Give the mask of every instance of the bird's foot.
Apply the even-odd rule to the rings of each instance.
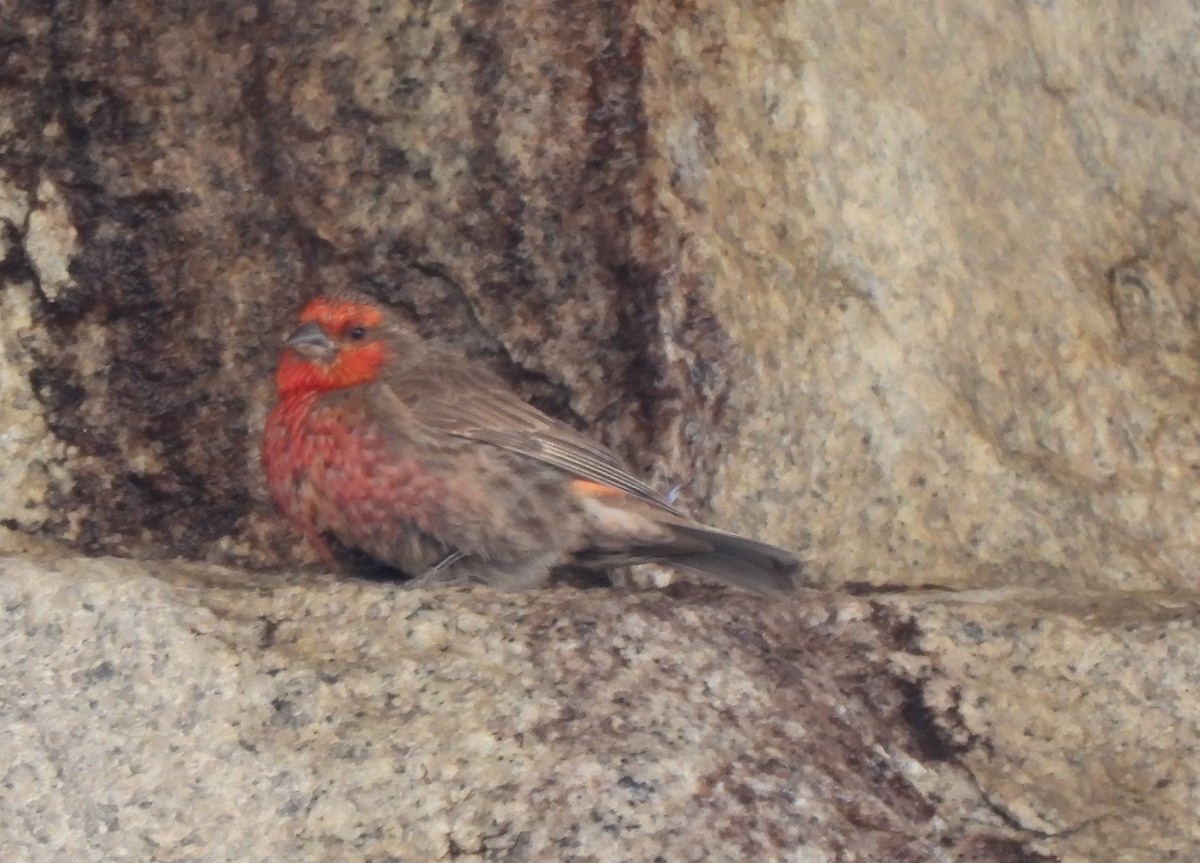
[[[447,571],[456,563],[464,558],[465,554],[460,551],[452,551],[430,566],[410,579],[410,584],[417,587],[432,586],[443,586],[468,583],[474,580],[469,573],[458,571]]]

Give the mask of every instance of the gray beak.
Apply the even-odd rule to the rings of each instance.
[[[302,325],[291,334],[283,343],[282,348],[289,348],[304,358],[325,362],[330,362],[336,356],[337,348],[333,342],[318,324],[310,322]]]

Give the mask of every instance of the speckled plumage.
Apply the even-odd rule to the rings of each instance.
[[[347,295],[315,299],[301,312],[302,327],[284,344],[276,377],[278,400],[267,420],[262,454],[272,497],[281,510],[329,561],[383,564],[407,576],[433,581],[479,580],[514,589],[545,584],[554,568],[570,563],[600,567],[660,559],[766,594],[789,590],[796,559],[778,548],[699,525],[628,473],[610,452],[520,400],[503,382],[444,347],[420,340],[405,324],[371,299]]]

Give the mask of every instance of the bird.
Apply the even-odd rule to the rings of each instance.
[[[657,561],[765,596],[780,597],[793,591],[801,568],[796,555],[782,548],[701,524],[630,472],[610,450],[524,401],[507,383],[447,344],[420,336],[413,325],[388,306],[365,294],[344,290],[315,296],[301,309],[298,326],[281,345],[275,375],[276,398],[264,425],[261,454],[269,491],[276,506],[327,563],[343,573],[389,577],[423,587],[480,582],[509,591],[547,586],[564,567],[598,570]]]

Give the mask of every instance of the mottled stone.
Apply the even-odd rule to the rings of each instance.
[[[888,606],[907,610],[912,619],[911,651],[892,655],[897,670],[918,685],[932,735],[968,769],[986,800],[1007,824],[1046,838],[1040,846],[1066,861],[1191,859],[1200,845],[1200,774],[1195,755],[1200,742],[1200,594],[1071,595],[1010,590],[891,599]]]
[[[609,3],[41,2],[9,0],[0,16],[0,548],[26,556],[0,566],[5,674],[0,677],[0,832],[14,859],[668,859],[1080,861],[1189,859],[1197,844],[1194,588],[1200,527],[1198,126],[1200,11],[1187,2],[1127,3],[943,4],[910,12],[882,3]],[[312,558],[265,503],[256,452],[276,342],[307,294],[346,285],[372,292],[506,376],[534,403],[613,444],[636,470],[727,525],[803,550],[814,585],[996,588],[982,592],[802,598],[777,606],[703,592],[406,593],[387,587],[249,575],[64,557],[61,549],[286,567]]]
[[[70,489],[70,448],[51,434],[43,407],[36,395],[33,384],[36,368],[30,349],[40,338],[32,323],[33,293],[28,285],[14,285],[0,294],[0,411],[0,515],[9,528],[35,534],[51,519],[46,497],[51,489]]]
[[[0,118],[0,209],[6,253],[0,275],[38,334],[6,345],[6,368],[28,377],[42,416],[19,414],[6,451],[29,465],[0,505],[4,522],[61,536],[82,549],[270,563],[307,559],[264,502],[255,453],[274,345],[300,299],[321,287],[350,285],[374,292],[498,369],[539,405],[613,443],[639,471],[697,505],[712,503],[719,522],[806,550],[815,581],[1157,588],[1193,582],[1200,450],[1196,318],[1200,164],[1191,117],[1200,89],[1179,67],[1197,52],[1200,13],[1184,2],[1159,7],[1152,26],[1123,3],[952,7],[909,16],[869,4],[438,3],[434,4],[205,3],[42,4],[18,0],[1,23]]]
[[[661,4],[641,11],[659,46],[646,108],[666,159],[663,201],[685,243],[680,270],[701,281],[722,325],[751,357],[755,385],[733,390],[743,422],[720,464],[715,506],[750,521],[767,520],[775,537],[808,532],[814,569],[835,579],[971,585],[1028,581],[1077,586],[1159,587],[1194,583],[1198,502],[1196,298],[1200,284],[1200,223],[1194,193],[1200,178],[1193,113],[1200,87],[1184,70],[1195,55],[1200,16],[1188,3],[1157,6],[1153,26],[1128,3],[948,6],[908,16],[876,3],[834,4],[704,4],[680,14]]]
[[[639,470],[694,504],[710,501],[721,523],[807,550],[814,579],[828,583],[896,581],[961,586],[1026,582],[1150,589],[1192,582],[1198,486],[1196,289],[1200,226],[1193,194],[1200,174],[1191,116],[1198,89],[1176,66],[1195,53],[1200,17],[1187,3],[1161,6],[1152,27],[1126,3],[948,9],[909,17],[868,4],[477,4],[41,4],[19,0],[0,24],[5,51],[0,89],[0,210],[6,252],[0,275],[38,334],[13,342],[6,322],[6,368],[28,377],[42,416],[18,414],[6,451],[36,468],[13,477],[0,519],[63,537],[83,549],[273,563],[307,559],[263,501],[255,453],[274,344],[300,299],[321,287],[351,285],[377,293],[504,373],[538,404],[612,442]]]
[[[256,443],[277,343],[302,300],[320,288],[351,286],[376,293],[503,372],[541,406],[612,441],[643,474],[686,483],[685,498],[706,494],[714,455],[733,425],[720,417],[735,356],[702,294],[671,281],[673,260],[645,168],[653,154],[642,104],[645,35],[628,4],[390,4],[234,3],[47,6],[20,0],[0,24],[0,43],[21,48],[5,54],[0,96],[10,128],[0,149],[6,196],[37,200],[30,217],[5,217],[14,242],[0,275],[36,294],[32,312],[44,338],[27,350],[36,390],[55,438],[75,448],[67,482],[41,492],[57,499],[39,526],[87,550],[272,562],[303,559],[290,532],[264,504]]]
[[[363,584],[251,584],[244,573],[106,560],[0,561],[0,638],[7,666],[0,687],[0,837],[10,859],[299,860],[743,860],[1038,861],[1037,836],[998,817],[954,754],[930,758],[923,748],[929,729],[911,721],[917,691],[888,665],[909,627],[879,604],[813,595],[782,604],[712,591],[626,593],[564,589],[522,594],[453,590],[430,593]]]

